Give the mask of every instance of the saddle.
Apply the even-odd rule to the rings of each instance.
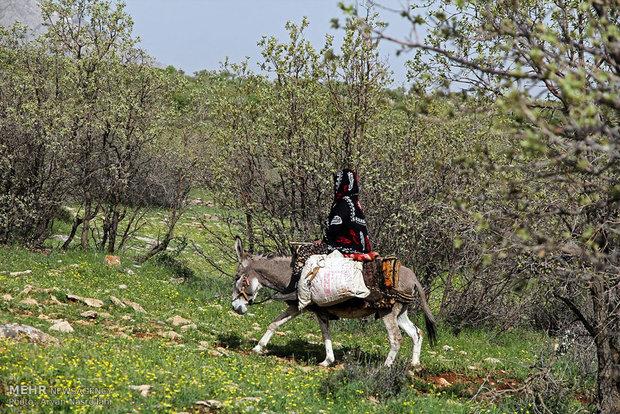
[[[407,293],[399,291],[397,288],[399,280],[400,262],[396,257],[392,256],[383,257],[375,253],[371,254],[353,255],[352,259],[363,261],[363,272],[364,282],[370,291],[370,295],[363,299],[364,303],[364,308],[375,309],[384,309],[392,307],[397,301],[403,303],[412,303],[415,299],[413,296]],[[293,275],[289,289],[294,290],[298,281],[302,270],[306,261],[311,255],[320,254],[328,254],[334,249],[323,243],[318,244],[306,243],[296,245],[293,254],[293,259],[291,263]]]
[[[395,302],[410,303],[414,301],[414,297],[407,293],[398,290],[399,276],[401,263],[396,257],[392,256],[383,257],[377,256],[372,261],[364,262],[363,267],[363,271],[364,281],[371,293],[365,299],[364,308],[381,309],[390,308]]]

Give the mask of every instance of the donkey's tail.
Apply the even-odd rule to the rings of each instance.
[[[433,346],[437,343],[436,332],[436,323],[425,296],[424,290],[420,282],[414,277],[414,283],[420,297],[420,300],[424,315],[427,333],[431,346]]]

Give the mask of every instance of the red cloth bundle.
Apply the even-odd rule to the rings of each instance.
[[[361,262],[373,261],[378,254],[377,252],[370,252],[368,253],[360,253],[344,254],[344,257],[351,258],[356,261],[363,261]]]

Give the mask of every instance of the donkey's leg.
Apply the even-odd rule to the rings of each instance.
[[[414,367],[420,365],[420,355],[423,335],[421,330],[414,324],[409,320],[407,313],[408,308],[406,305],[403,310],[398,317],[398,326],[403,329],[412,340],[413,342],[413,351],[411,363]]]
[[[331,334],[329,324],[329,320],[328,316],[316,314],[322,334],[326,352],[326,356],[324,361],[318,365],[326,367],[333,363],[335,359],[332,346]]]
[[[390,350],[385,362],[385,366],[391,366],[394,361],[402,343],[402,336],[399,327],[398,328],[397,316],[401,310],[402,304],[396,303],[390,312],[383,315],[382,318],[386,328],[390,345]]]
[[[290,305],[287,309],[275,319],[271,323],[268,328],[268,329],[259,342],[253,349],[254,352],[258,353],[262,352],[264,348],[267,344],[272,336],[280,326],[289,321],[297,316],[301,313],[295,305]]]

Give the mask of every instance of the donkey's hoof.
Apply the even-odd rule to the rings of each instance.
[[[328,367],[330,366],[332,362],[327,360],[325,360],[317,365],[320,365],[318,366],[324,367]]]
[[[255,346],[252,350],[254,353],[261,354],[263,353],[263,347],[259,345]]]

